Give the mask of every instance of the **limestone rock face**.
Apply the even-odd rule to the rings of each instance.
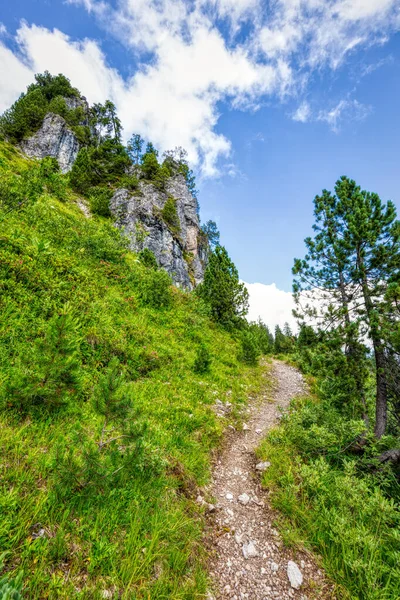
[[[186,289],[192,289],[203,280],[204,272],[207,260],[207,246],[200,236],[200,225],[197,210],[197,202],[188,189],[184,178],[180,173],[169,179],[163,192],[150,183],[141,181],[138,192],[131,192],[123,188],[117,190],[110,202],[110,209],[116,219],[116,225],[124,229],[125,234],[129,237],[131,249],[138,251],[147,248],[153,252],[160,267],[166,270],[171,276],[175,284]],[[176,207],[179,220],[179,232],[173,231],[163,219],[162,210],[169,197],[176,201]]]
[[[65,173],[71,169],[79,151],[80,145],[75,135],[69,128],[64,118],[59,115],[52,113],[48,113],[45,117],[42,125],[38,131],[30,137],[22,141],[20,145],[21,149],[28,157],[41,159],[48,156],[56,158],[59,163],[61,171]]]

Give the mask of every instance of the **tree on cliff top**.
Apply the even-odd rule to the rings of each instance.
[[[79,91],[71,85],[70,81],[64,75],[60,74],[53,76],[47,70],[44,73],[35,75],[35,83],[30,84],[27,89],[26,93],[22,93],[16,102],[7,110],[3,114],[0,118],[0,133],[10,141],[14,143],[18,143],[24,138],[36,132],[40,127],[46,114],[50,111],[50,105],[52,102],[51,111],[61,114],[57,107],[61,108],[62,116],[67,118],[71,114],[74,121],[73,114],[75,110],[68,110],[65,104],[64,98],[79,97]],[[52,103],[56,98],[62,102]]]

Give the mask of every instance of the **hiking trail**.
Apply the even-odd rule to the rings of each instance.
[[[207,535],[211,553],[209,565],[213,588],[209,593],[209,599],[252,600],[310,600],[314,598],[332,598],[332,587],[310,553],[296,548],[285,548],[275,527],[276,513],[269,505],[268,490],[263,490],[260,483],[263,470],[268,467],[268,463],[257,464],[255,451],[266,434],[278,421],[282,410],[286,410],[292,398],[306,394],[307,387],[301,374],[294,368],[274,359],[272,366],[273,389],[264,390],[262,404],[258,399],[249,404],[249,412],[242,431],[237,431],[231,434],[215,465],[212,479],[206,493],[216,499],[216,510],[210,514]],[[293,586],[289,581],[288,564]],[[303,583],[296,590],[301,578]]]

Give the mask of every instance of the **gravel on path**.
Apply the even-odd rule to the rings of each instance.
[[[295,368],[274,359],[271,373],[274,384],[271,400],[264,400],[262,404],[255,402],[250,406],[250,412],[242,431],[231,434],[225,447],[215,465],[212,481],[206,493],[216,499],[216,510],[209,513],[207,533],[208,543],[211,549],[211,557],[209,565],[213,588],[209,593],[209,599],[252,600],[304,600],[333,598],[332,587],[310,553],[300,549],[289,549],[284,546],[273,524],[276,519],[276,514],[269,505],[267,492],[260,485],[261,474],[269,465],[256,462],[255,451],[264,436],[276,423],[282,411],[287,408],[292,398],[302,395],[308,390],[302,376]]]

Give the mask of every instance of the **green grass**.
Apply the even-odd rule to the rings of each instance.
[[[24,598],[102,598],[105,589],[116,599],[188,599],[203,597],[207,586],[202,538],[203,521],[195,502],[197,487],[209,480],[210,454],[220,440],[224,426],[211,409],[217,398],[232,402],[236,412],[262,383],[262,369],[237,362],[238,345],[232,336],[211,322],[202,303],[192,295],[173,288],[157,273],[141,264],[109,221],[100,217],[84,218],[62,176],[48,180],[9,146],[0,142],[0,248],[0,440],[1,450],[0,505],[0,548],[6,552],[4,569],[11,579],[23,570]],[[128,404],[125,420],[114,419],[109,425],[108,436],[119,438],[98,449],[105,418],[95,409],[99,383],[113,358],[117,357],[124,380],[121,394]],[[199,347],[206,347],[212,360],[209,372],[197,375],[193,367]],[[73,352],[74,378],[57,385],[57,371]],[[54,337],[55,317],[67,313],[71,325],[62,339]],[[135,443],[131,446],[123,441],[127,426],[137,426]],[[25,182],[33,173],[34,189],[27,194]],[[53,194],[61,189],[60,200]]]
[[[337,597],[350,600],[397,600],[400,596],[400,513],[394,500],[386,496],[374,476],[360,470],[357,457],[346,454],[345,448],[363,427],[362,423],[345,419],[313,398],[304,398],[296,401],[289,416],[284,417],[279,427],[271,432],[261,445],[258,452],[260,459],[271,461],[271,466],[263,475],[263,485],[270,489],[273,506],[279,510],[282,517],[280,525],[284,541],[289,544],[302,544],[322,557],[322,564],[330,578],[337,584]]]

